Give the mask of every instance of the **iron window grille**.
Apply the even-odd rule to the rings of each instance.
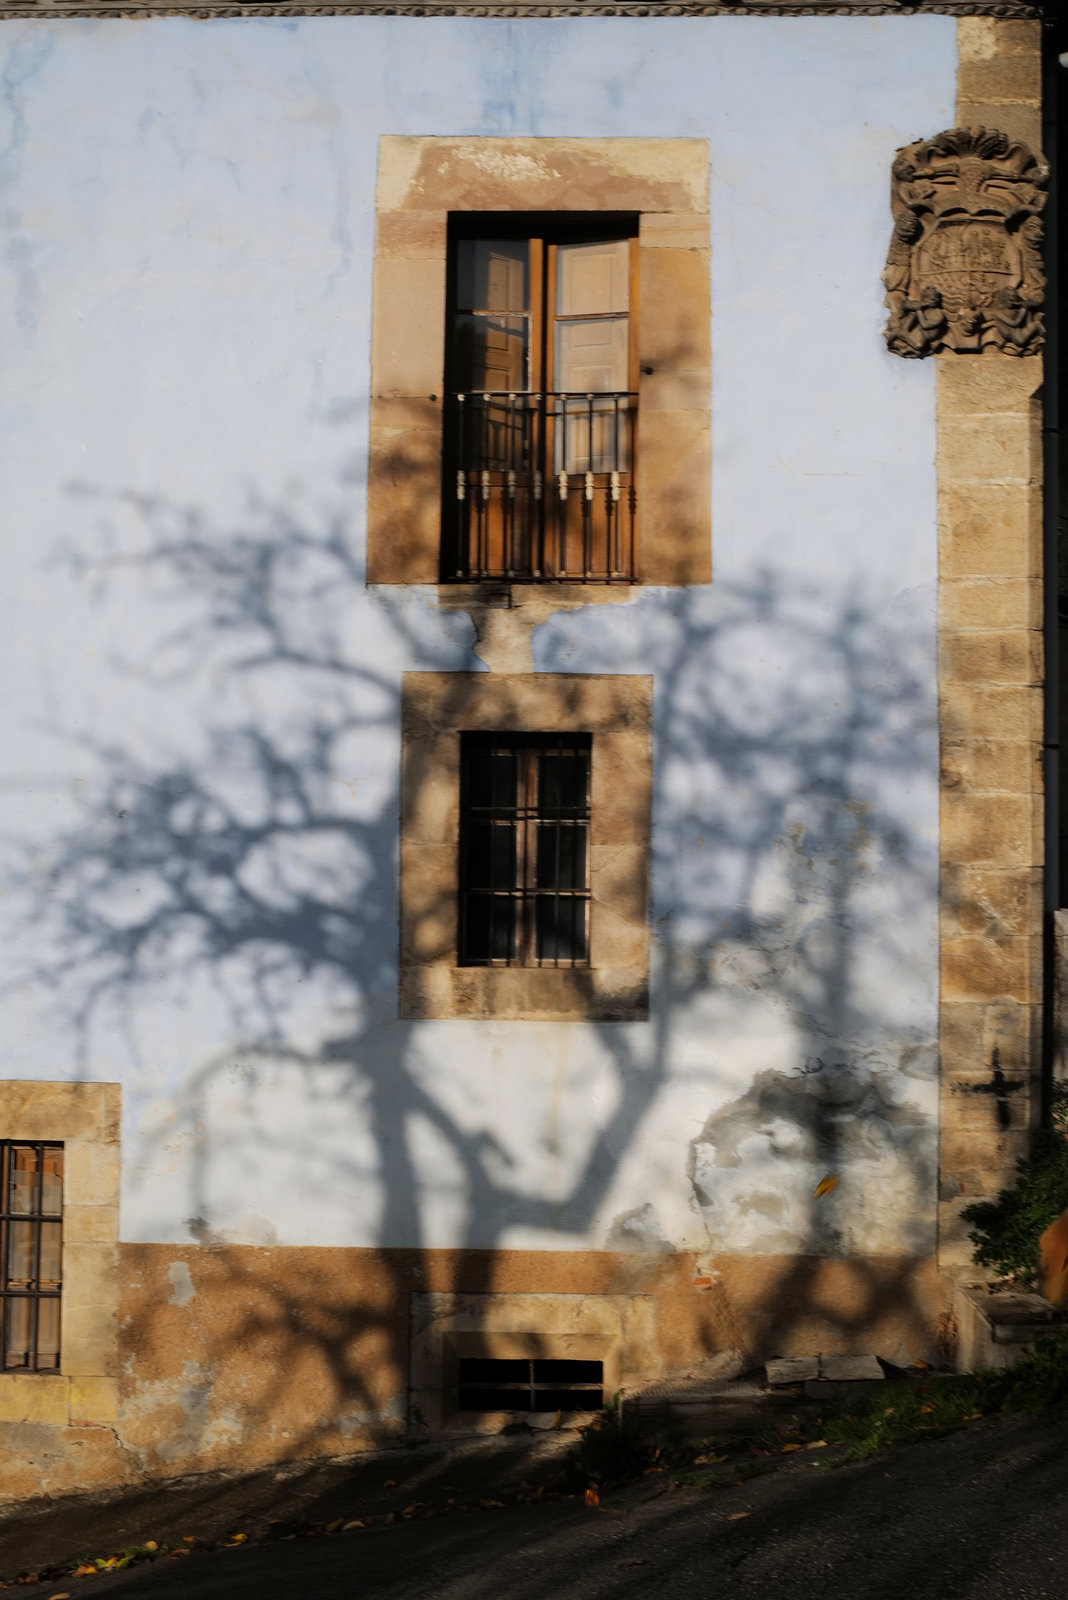
[[[4,1371],[56,1372],[60,1367],[60,1303],[62,1287],[62,1221],[63,1145],[38,1141],[0,1141],[0,1349]]]
[[[579,967],[589,966],[590,881],[589,862],[591,736],[587,734],[463,733],[461,739],[459,965]]]
[[[478,217],[455,222],[450,253],[442,577],[446,581],[484,580],[634,582],[637,574],[635,473],[637,410],[636,281],[637,247],[635,218],[552,226],[549,218],[531,232],[513,218]]]
[[[462,1411],[491,1412],[503,1411],[545,1413],[600,1410],[603,1405],[603,1362],[596,1360],[555,1359],[538,1358],[502,1359],[474,1357],[459,1359],[458,1409]]]

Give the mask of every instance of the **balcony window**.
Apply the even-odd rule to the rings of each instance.
[[[621,222],[516,233],[514,219],[464,218],[466,231],[453,237],[450,253],[442,576],[445,581],[633,582],[637,572],[635,450],[637,395],[635,304],[636,224]]]

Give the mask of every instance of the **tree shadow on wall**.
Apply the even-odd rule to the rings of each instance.
[[[255,504],[242,527],[222,527],[162,500],[102,497],[112,543],[106,555],[67,551],[65,565],[102,606],[173,623],[130,643],[114,670],[136,689],[140,726],[77,742],[97,773],[79,820],[52,839],[16,884],[36,958],[31,976],[74,1030],[90,1067],[124,1038],[133,1064],[126,1093],[142,1175],[166,1240],[180,1215],[196,1245],[191,1299],[176,1295],[166,1272],[177,1248],[131,1247],[124,1338],[134,1353],[123,1438],[152,1470],[305,1456],[389,1437],[404,1429],[412,1293],[558,1289],[561,1241],[599,1246],[604,1293],[690,1283],[693,1259],[671,1254],[655,1193],[611,1220],[668,1081],[688,1074],[708,1083],[709,1110],[677,1130],[679,1167],[688,1160],[692,1237],[709,1258],[747,1251],[780,1260],[746,1304],[709,1294],[692,1320],[708,1354],[747,1343],[737,1324],[760,1329],[761,1357],[788,1349],[818,1315],[847,1341],[890,1310],[924,1324],[900,1234],[918,1257],[929,1251],[933,1120],[908,1087],[929,1081],[931,1042],[905,1025],[893,1060],[860,998],[873,984],[855,971],[891,901],[896,927],[928,917],[933,868],[906,823],[857,799],[877,773],[896,772],[905,788],[930,766],[929,681],[910,629],[851,602],[815,623],[803,595],[772,580],[647,606],[649,663],[656,675],[653,1007],[649,1024],[588,1024],[568,1030],[571,1065],[557,1069],[541,1039],[525,1058],[502,1025],[397,1021],[397,784],[401,670],[472,670],[466,620],[437,613],[423,596],[367,593],[344,523]],[[852,1260],[849,1297],[828,1303],[812,1258],[872,1254],[874,1196],[860,1226],[866,1178],[893,1184],[897,1263],[884,1273]],[[745,1049],[760,1058],[759,1018],[770,1015],[793,1037],[789,1059],[754,1073],[733,1062],[735,1023],[758,1030]],[[804,666],[757,692],[746,678],[755,640],[791,640],[785,659]],[[284,1250],[247,1200],[268,1171],[293,1216]],[[632,670],[638,607],[607,608],[628,618],[617,645],[602,642],[596,671]],[[886,946],[886,972],[914,991],[927,954]],[[510,1264],[505,1242],[551,1236],[554,1250]],[[526,1126],[532,1095],[558,1104],[565,1075],[566,1113]],[[837,1198],[813,1201],[811,1179],[824,1168],[844,1174]],[[485,1077],[459,1071],[452,1030],[479,1053]],[[381,1248],[357,1252],[317,1247],[356,1237]],[[163,708],[156,735],[143,730],[153,696]],[[181,1185],[159,1178],[177,1154]],[[152,1059],[170,1027],[164,1067]]]

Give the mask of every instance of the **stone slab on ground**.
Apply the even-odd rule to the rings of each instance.
[[[883,1380],[885,1376],[882,1366],[873,1354],[859,1355],[818,1355],[813,1357],[781,1358],[769,1361],[765,1368],[767,1382],[772,1388],[801,1383],[859,1383]]]
[[[779,1387],[818,1379],[820,1375],[820,1360],[818,1356],[797,1358],[779,1358],[767,1362],[765,1368],[766,1381],[772,1387]]]

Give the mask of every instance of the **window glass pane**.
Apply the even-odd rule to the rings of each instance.
[[[20,1214],[31,1214],[37,1210],[37,1152],[30,1147],[15,1146],[12,1150],[8,1205],[8,1210]]]
[[[62,1228],[60,1223],[54,1222],[41,1223],[40,1287],[53,1288],[58,1287],[61,1279],[61,1258]]]
[[[585,889],[587,885],[587,825],[583,823],[541,823],[537,824],[536,887],[540,889]]]
[[[470,962],[505,961],[513,960],[515,955],[515,920],[516,902],[511,896],[469,893],[465,897],[464,947],[463,957]]]
[[[522,392],[529,387],[530,308],[529,303],[529,241],[460,240],[457,249],[457,297],[454,324],[456,364],[456,386],[459,391]],[[504,426],[504,418],[496,418],[496,427]],[[505,453],[499,447],[495,453],[503,458]]]
[[[588,780],[589,754],[581,751],[561,753],[548,752],[543,755],[539,764],[539,809],[544,812],[567,810],[586,810],[588,803]]]
[[[538,962],[579,963],[587,960],[587,934],[586,929],[587,901],[568,895],[542,895],[536,900],[535,935],[535,952]]]
[[[501,889],[514,888],[516,881],[516,826],[512,823],[471,821],[465,832],[465,887],[471,889]]]
[[[6,1300],[6,1333],[4,1357],[4,1365],[9,1368],[20,1368],[29,1365],[30,1323],[30,1303],[28,1299],[17,1298]]]
[[[457,242],[457,308],[462,311],[495,312],[529,312],[529,240],[479,240],[465,239]]]
[[[556,326],[555,389],[562,393],[595,394],[627,391],[628,385],[628,318],[606,318],[587,321],[558,322]]]
[[[7,1283],[19,1286],[27,1285],[33,1276],[33,1222],[14,1222],[9,1225],[8,1246],[6,1268]]]
[[[557,316],[603,315],[628,312],[629,306],[630,251],[628,239],[591,243],[558,245],[557,251]]]
[[[518,788],[517,757],[514,751],[492,751],[487,747],[469,746],[465,752],[466,805],[469,809],[515,809]]]
[[[517,804],[518,794],[518,755],[513,751],[501,752],[497,751],[491,756],[490,765],[492,785],[491,804],[496,809],[514,809]]]
[[[63,1150],[59,1149],[45,1149],[43,1161],[43,1177],[41,1210],[45,1214],[59,1215],[62,1211]]]
[[[564,470],[569,473],[629,471],[627,417],[629,398],[625,395],[590,400],[581,395],[576,397],[557,397],[554,403],[554,413],[557,419],[555,433],[554,472]]]
[[[59,1299],[41,1299],[38,1304],[37,1364],[38,1370],[57,1370],[59,1366],[60,1304]]]
[[[525,392],[529,386],[529,318],[524,316],[510,317],[462,313],[457,315],[454,322],[456,343],[456,386],[459,392]]]
[[[530,1363],[528,1359],[478,1358],[461,1358],[459,1362],[459,1380],[461,1384],[490,1383],[506,1384],[529,1382],[530,1374]]]

